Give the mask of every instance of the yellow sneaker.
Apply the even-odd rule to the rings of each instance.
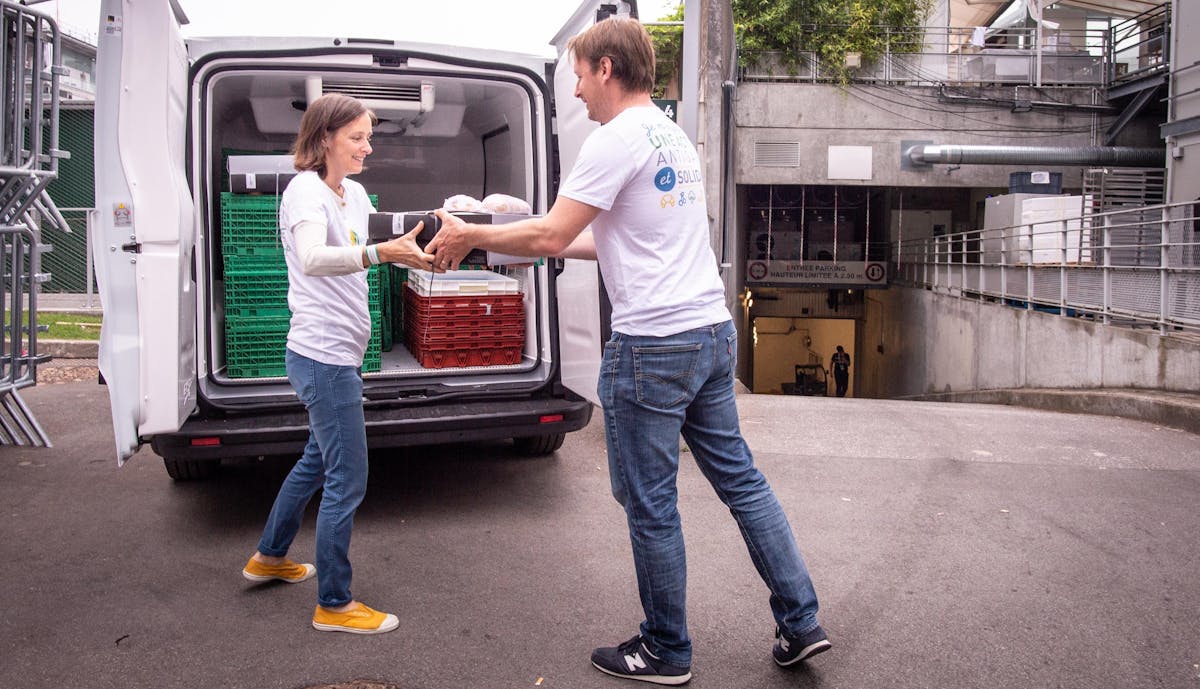
[[[338,631],[359,634],[376,634],[388,632],[397,628],[399,624],[398,616],[377,611],[357,601],[352,609],[342,612],[335,612],[318,605],[315,609],[312,622],[314,628],[321,631]]]
[[[287,559],[282,565],[268,565],[251,558],[243,570],[242,574],[246,579],[256,582],[263,582],[273,580],[279,580],[291,583],[299,583],[313,577],[317,573],[313,564],[297,563]]]

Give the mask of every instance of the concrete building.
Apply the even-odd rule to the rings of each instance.
[[[685,15],[685,26],[704,48],[699,70],[684,73],[681,113],[695,94],[694,136],[706,161],[714,244],[726,277],[730,308],[741,321],[741,379],[756,392],[793,392],[843,344],[852,357],[850,395],[885,397],[1008,387],[1139,387],[1194,391],[1200,388],[1200,351],[1186,333],[1200,328],[1196,269],[1162,270],[1161,284],[1142,283],[1147,274],[1115,271],[1112,266],[1148,267],[1144,245],[1129,262],[1118,251],[1127,241],[1113,229],[1112,210],[1200,198],[1200,177],[1183,151],[1200,138],[1194,49],[1183,45],[1192,8],[1134,0],[1062,0],[1057,3],[938,3],[922,29],[894,35],[898,49],[868,63],[848,54],[846,83],[814,55],[738,55],[729,2],[705,0]],[[1013,237],[1012,225],[1031,229],[1026,198],[1035,199],[1056,221],[1091,216],[1040,236]],[[1153,300],[1149,325],[1133,331],[1112,306],[1114,287],[1136,302]],[[948,287],[907,273],[952,262],[962,280]],[[1089,291],[1103,292],[1103,308],[1074,308],[1076,298],[1088,302]],[[1097,268],[1090,274],[1068,274],[1067,266]],[[907,254],[934,248],[935,259]]]
[[[64,101],[76,101],[93,102],[95,98],[95,71],[96,49],[94,39],[73,34],[64,30],[61,35],[62,60],[64,72],[59,81],[60,98]]]
[[[1161,132],[1168,146],[1168,197],[1177,201],[1200,200],[1200,44],[1194,38],[1200,30],[1200,3],[1176,0],[1173,6],[1172,23],[1173,28],[1170,37],[1171,53],[1169,91],[1168,119],[1162,126]]]

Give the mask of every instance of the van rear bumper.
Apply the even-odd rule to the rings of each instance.
[[[428,445],[548,435],[579,430],[589,423],[592,412],[591,402],[573,397],[563,398],[465,402],[404,407],[367,405],[365,409],[366,428],[369,448]],[[304,411],[258,413],[217,418],[190,418],[177,433],[155,435],[150,441],[154,450],[161,457],[180,460],[198,460],[300,453],[308,439],[308,417]]]

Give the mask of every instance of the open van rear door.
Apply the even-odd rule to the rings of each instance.
[[[599,269],[597,262],[567,259],[563,273],[557,278],[560,342],[560,358],[563,384],[595,404],[599,404],[597,389],[602,349],[601,334],[605,330],[599,305],[600,285]],[[585,105],[574,94],[576,79],[566,45],[571,38],[594,24],[602,4],[611,7],[614,3],[597,0],[585,0],[551,42],[558,51],[553,83],[561,176],[565,179],[572,168],[584,141],[599,125],[588,119]],[[630,2],[616,2],[618,13],[629,13]]]
[[[194,221],[193,204],[186,177],[188,60],[179,25],[187,21],[176,1],[133,3],[122,0],[102,0],[97,55],[97,95],[95,115],[95,160],[96,208],[89,224],[103,317],[98,364],[109,390],[119,465],[138,449],[144,436],[177,431],[196,405],[195,332],[195,288],[193,272]]]

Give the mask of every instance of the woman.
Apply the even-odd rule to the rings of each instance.
[[[298,173],[282,195],[279,218],[289,277],[288,303],[292,313],[286,353],[286,369],[290,382],[309,413],[310,434],[303,454],[281,486],[257,549],[242,572],[248,580],[299,583],[317,575],[319,594],[311,625],[318,630],[370,634],[388,632],[398,627],[398,617],[372,609],[351,597],[352,569],[348,558],[353,516],[367,489],[368,464],[360,369],[371,330],[366,269],[384,261],[430,270],[432,257],[417,246],[415,239],[422,226],[399,238],[371,246],[365,245],[367,222],[373,208],[363,187],[347,177],[362,171],[364,159],[372,152],[370,142],[375,116],[354,98],[330,93],[313,101],[303,116],[293,152]],[[316,566],[294,562],[286,558],[308,502],[318,489],[323,489],[316,525]]]

